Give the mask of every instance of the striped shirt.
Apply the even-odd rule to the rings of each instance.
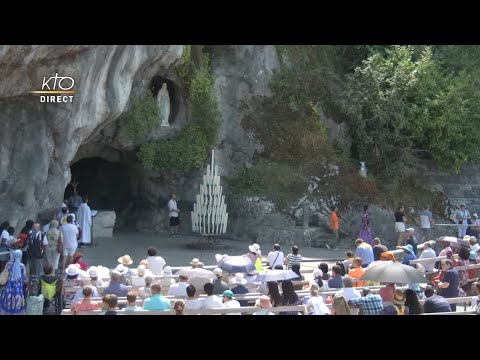
[[[301,255],[295,255],[291,253],[287,255],[287,270],[291,270],[293,264],[296,263],[301,263],[302,259]]]

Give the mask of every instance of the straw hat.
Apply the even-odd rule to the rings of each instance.
[[[118,262],[126,266],[130,265],[134,262],[133,261],[130,256],[131,255],[125,255],[123,256],[118,258]]]

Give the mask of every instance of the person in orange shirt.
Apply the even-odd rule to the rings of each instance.
[[[365,272],[365,270],[362,266],[362,258],[358,257],[356,257],[353,262],[353,264],[354,268],[350,270],[349,269],[348,276],[354,279],[357,279],[363,276]],[[365,281],[354,281],[353,286],[356,287],[360,287],[365,286]]]
[[[332,231],[334,235],[335,239],[335,243],[338,243],[339,239],[339,232],[338,234],[339,226],[339,220],[336,212],[337,210],[338,209],[334,206],[331,206],[330,208],[331,212],[330,219],[330,228]]]

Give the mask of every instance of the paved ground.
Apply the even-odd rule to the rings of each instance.
[[[198,241],[199,237],[187,235],[182,235],[177,238],[172,238],[167,235],[147,235],[139,233],[116,233],[113,238],[104,238],[94,239],[92,247],[83,247],[79,249],[84,255],[84,260],[89,266],[94,265],[101,265],[112,268],[118,264],[117,259],[121,256],[127,254],[131,256],[134,262],[133,266],[137,265],[143,259],[147,257],[147,251],[148,247],[153,246],[157,248],[159,255],[163,257],[169,266],[188,266],[192,258],[197,257],[206,265],[215,265],[215,260],[214,255],[218,253],[225,253],[231,255],[240,255],[248,252],[248,243],[230,240],[220,240],[221,243],[229,248],[222,250],[218,250],[210,249],[206,250],[188,249],[187,245]],[[329,250],[325,248],[310,248],[300,248],[300,253],[304,259],[312,258],[319,259],[325,259],[330,266],[334,264],[336,260],[344,259],[344,252],[348,249]],[[272,247],[272,244],[261,244],[262,254],[266,256]],[[317,268],[317,263],[306,263],[302,264],[302,268]],[[286,254],[290,253],[290,246],[284,245],[281,250]]]

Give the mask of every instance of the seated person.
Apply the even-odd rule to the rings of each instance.
[[[85,286],[82,290],[83,299],[78,302],[73,304],[71,308],[71,311],[75,313],[73,314],[78,314],[79,311],[85,311],[98,310],[100,305],[96,303],[92,303],[91,299],[93,294],[93,291],[91,286]]]
[[[105,295],[102,299],[104,301],[103,306],[107,308],[108,309],[105,313],[104,315],[117,315],[117,309],[118,299],[117,295],[113,294],[107,294],[109,295]]]
[[[84,271],[87,271],[88,267],[86,263],[83,260],[83,254],[82,254],[79,252],[75,252],[73,256],[73,264],[78,264],[80,265],[80,269]]]

